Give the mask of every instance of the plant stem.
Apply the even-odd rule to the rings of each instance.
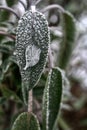
[[[56,4],[51,4],[53,5],[50,5],[42,9],[41,12],[44,13],[49,10],[53,9],[57,9],[56,8],[63,12],[64,12],[64,10],[61,6]]]
[[[27,2],[27,9],[29,9],[31,5],[36,5],[42,0],[26,0]]]
[[[19,19],[20,19],[20,18],[16,12],[11,8],[3,6],[0,6],[0,10],[3,9],[8,11],[12,13]]]
[[[28,10],[31,5],[35,5],[35,0],[26,0],[27,2],[27,8]]]
[[[33,100],[32,90],[30,90],[28,94],[28,111],[29,113],[32,112],[32,108]]]

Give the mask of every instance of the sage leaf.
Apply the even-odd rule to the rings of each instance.
[[[61,99],[62,93],[62,75],[60,69],[56,68],[52,68],[54,69],[50,70],[46,84],[43,97],[43,108],[42,112],[43,116],[43,130],[53,130],[54,125],[57,118],[60,106]]]
[[[38,121],[36,117],[33,113],[25,112],[21,114],[18,116],[18,117],[15,121],[12,127],[12,130],[40,130],[39,122]]]
[[[27,91],[27,92],[34,87],[41,76],[43,70],[46,64],[47,56],[48,56],[49,40],[50,42],[49,33],[48,24],[46,19],[44,15],[37,11],[35,12],[33,12],[29,10],[30,11],[25,12],[25,13],[19,21],[16,34],[16,43],[14,53],[13,53],[15,58],[14,58],[19,67],[22,79],[22,83],[25,87],[25,90],[23,87],[23,90]],[[25,94],[22,95],[26,96]]]
[[[60,53],[58,59],[58,66],[63,69],[65,69],[71,55],[73,47],[75,42],[76,36],[76,29],[75,20],[73,16],[68,11],[64,11],[63,13],[62,11],[63,24],[62,28],[63,32],[63,39],[61,43],[60,44]]]

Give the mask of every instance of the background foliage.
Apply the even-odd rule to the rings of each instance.
[[[47,0],[43,0],[37,4],[37,9],[40,10],[51,4],[58,4],[62,6],[62,7],[66,10],[61,17],[61,12],[57,12],[56,8],[48,11],[49,12],[45,12],[45,14],[49,23],[50,30],[51,34],[51,44],[52,58],[54,66],[58,66],[64,70],[63,74],[64,80],[63,96],[61,106],[60,114],[58,119],[57,122],[58,127],[54,129],[59,130],[87,130],[87,77],[87,40],[87,4],[86,0],[51,0],[45,1]],[[27,111],[27,107],[24,105],[21,90],[21,78],[18,66],[10,60],[14,49],[15,41],[15,32],[18,20],[16,16],[12,13],[6,10],[1,10],[0,8],[0,130],[10,130],[14,121],[19,114],[25,111]],[[47,66],[39,82],[35,88],[33,90],[33,111],[37,116],[38,120],[39,118],[40,125],[42,128],[42,116],[41,112],[42,102],[42,97],[45,84],[47,77],[47,71],[48,67]],[[14,1],[8,0],[1,0],[0,2],[0,6],[10,7],[13,8],[16,13],[17,13],[18,17],[21,17],[24,13],[27,6],[26,1],[27,0],[12,0]],[[73,16],[70,14],[66,12],[68,11],[73,14]],[[75,23],[75,27],[77,28],[74,28],[74,22]]]

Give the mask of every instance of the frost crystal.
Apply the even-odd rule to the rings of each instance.
[[[41,51],[37,46],[33,45],[29,45],[26,49],[25,53],[26,61],[26,66],[24,68],[25,71],[28,67],[31,67],[38,63]]]

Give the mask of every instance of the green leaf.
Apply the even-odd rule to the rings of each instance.
[[[19,66],[23,84],[24,87],[25,85],[25,90],[23,87],[23,90],[27,91],[27,92],[35,86],[40,78],[43,70],[46,64],[47,57],[48,55],[49,39],[49,35],[48,24],[46,18],[40,13],[36,11],[37,12],[32,13],[32,11],[27,11],[23,16],[19,22],[17,29],[16,43],[15,47],[14,56],[18,65]],[[25,94],[22,95],[26,96]]]
[[[73,46],[74,45],[76,36],[75,37],[76,29],[75,25],[75,21],[74,17],[68,12],[66,11],[62,13],[63,17],[63,39],[61,43],[60,44],[60,52],[58,60],[58,64],[60,68],[65,69],[66,66],[68,62],[72,52]]]
[[[54,125],[57,118],[60,106],[61,99],[62,93],[62,76],[61,71],[57,68],[52,68],[54,69],[50,70],[46,84],[43,97],[43,112],[42,110],[43,118],[43,130],[53,130]]]
[[[38,121],[35,115],[31,113],[25,112],[21,114],[20,114],[16,120],[13,125],[12,130],[40,130],[39,122]]]

